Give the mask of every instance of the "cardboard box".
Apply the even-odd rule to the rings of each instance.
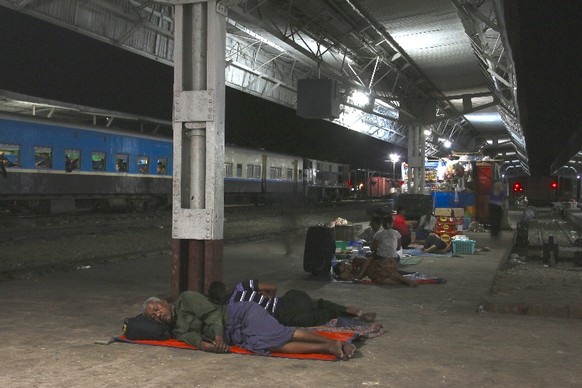
[[[457,217],[463,217],[464,215],[464,208],[435,208],[435,216]]]

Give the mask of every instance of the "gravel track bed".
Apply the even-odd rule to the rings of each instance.
[[[153,254],[171,254],[171,211],[167,210],[137,214],[91,214],[44,217],[6,218],[0,228],[0,279],[11,279],[58,270],[74,270],[97,264],[134,259]],[[356,206],[349,205],[343,207],[314,209],[304,213],[291,215],[287,214],[282,215],[262,210],[255,213],[249,212],[226,213],[224,227],[224,243],[229,244],[279,238],[285,233],[292,233],[304,234],[309,226],[330,222],[340,216],[353,222],[362,222],[367,220],[364,205]]]

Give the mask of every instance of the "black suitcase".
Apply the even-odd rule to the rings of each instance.
[[[331,262],[335,253],[335,245],[333,228],[325,226],[310,226],[307,232],[304,252],[303,265],[304,271],[319,276],[329,275],[331,267]]]

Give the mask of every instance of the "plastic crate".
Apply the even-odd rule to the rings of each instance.
[[[456,254],[456,253],[463,254],[474,254],[475,250],[476,241],[472,240],[454,240],[453,243],[453,253]]]

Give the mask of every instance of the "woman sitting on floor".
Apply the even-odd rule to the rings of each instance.
[[[452,248],[452,239],[448,244],[437,235],[435,233],[431,233],[426,237],[423,248],[421,248],[421,251],[427,253],[445,253],[449,252]]]
[[[412,287],[417,285],[415,281],[406,278],[399,272],[398,265],[399,258],[397,251],[401,248],[400,243],[400,233],[392,228],[392,216],[388,215],[382,219],[382,224],[383,228],[376,233],[372,242],[372,247],[373,256],[370,260],[363,257],[358,257],[352,260],[351,264],[342,262],[339,263],[334,266],[334,271],[341,280],[353,280],[358,281],[366,277],[370,279],[373,283],[383,285],[389,285],[402,283]]]

